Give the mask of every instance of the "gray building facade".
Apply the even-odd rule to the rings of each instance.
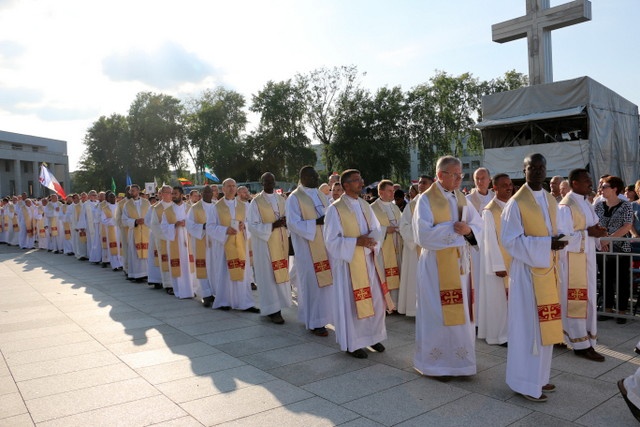
[[[45,161],[49,170],[56,178],[67,193],[71,191],[70,186],[69,164],[67,152],[67,142],[58,140],[14,133],[0,130],[0,196],[18,195],[25,191],[30,197],[41,197],[51,193],[48,189],[39,184],[40,165]]]

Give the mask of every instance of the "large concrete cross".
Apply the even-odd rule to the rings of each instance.
[[[526,15],[497,24],[492,25],[492,38],[494,42],[503,43],[526,37],[528,42],[529,64],[529,80],[531,85],[553,82],[552,64],[551,31],[557,29],[591,20],[591,4],[589,0],[577,0],[550,8],[550,0],[526,0]]]

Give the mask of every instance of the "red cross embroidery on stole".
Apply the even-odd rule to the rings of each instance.
[[[370,287],[367,287],[363,288],[357,289],[353,291],[355,302],[359,301],[372,298],[371,297],[371,291]]]
[[[314,267],[315,273],[318,273],[323,271],[330,270],[330,265],[328,260],[324,260],[326,261],[322,261],[314,263]]]
[[[463,303],[463,295],[461,289],[454,289],[452,290],[448,290],[440,291],[441,305],[450,305],[459,304]]]
[[[538,305],[538,316],[540,322],[557,320],[561,320],[561,307],[559,303],[554,303],[556,304]]]

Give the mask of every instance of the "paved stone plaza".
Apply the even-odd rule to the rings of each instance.
[[[28,252],[2,245],[0,251],[0,426],[208,426],[217,424],[247,426],[305,426],[328,425],[361,426],[395,425],[418,426],[626,426],[637,425],[617,390],[615,381],[634,372],[640,362],[632,351],[640,335],[640,321],[619,325],[612,321],[599,322],[600,350],[608,359],[602,364],[578,358],[565,350],[555,351],[551,381],[559,387],[546,403],[532,403],[513,393],[505,384],[506,349],[477,341],[478,374],[472,378],[459,378],[445,384],[419,375],[411,368],[414,345],[414,321],[398,315],[388,318],[387,351],[359,361],[338,350],[332,333],[328,338],[314,337],[296,319],[295,307],[282,314],[288,322],[280,327],[255,314],[204,309],[196,300],[179,300],[144,284],[128,283],[122,275],[67,256],[35,251]]]

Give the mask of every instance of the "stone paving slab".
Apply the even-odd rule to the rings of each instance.
[[[612,321],[599,322],[599,350],[608,358],[603,364],[577,358],[567,349],[555,349],[551,375],[558,389],[545,404],[532,403],[514,394],[505,384],[506,349],[476,341],[478,375],[456,379],[445,384],[417,374],[413,369],[415,319],[392,315],[387,320],[386,352],[370,352],[368,360],[353,359],[339,350],[332,331],[328,338],[313,336],[298,322],[296,305],[283,311],[285,325],[273,325],[267,318],[251,313],[205,309],[195,300],[179,300],[144,284],[127,282],[122,274],[69,257],[36,251],[23,251],[0,244],[0,426],[198,426],[223,425],[254,426],[444,426],[618,426],[637,425],[617,390],[616,380],[635,372],[640,363],[632,349],[640,337],[640,321],[619,325]]]

